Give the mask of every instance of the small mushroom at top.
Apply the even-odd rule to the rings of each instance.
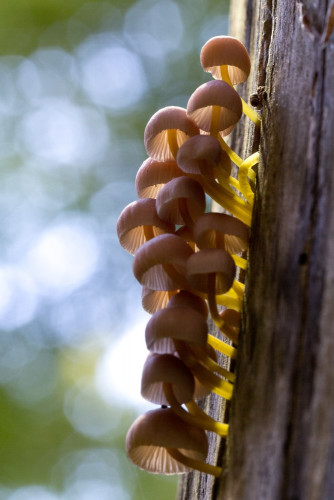
[[[246,81],[249,75],[251,66],[249,55],[245,46],[236,38],[229,36],[217,36],[208,40],[201,49],[200,60],[204,71],[211,73],[214,78],[225,80],[226,72],[227,71],[229,83],[235,85]]]

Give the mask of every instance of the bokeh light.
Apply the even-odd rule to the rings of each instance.
[[[132,274],[132,258],[120,247],[116,234],[116,221],[124,206],[136,199],[134,183],[136,171],[146,158],[143,142],[143,131],[148,118],[159,108],[170,104],[184,106],[195,87],[210,78],[200,68],[199,53],[201,45],[212,36],[226,32],[228,3],[211,0],[174,0],[102,1],[69,0],[65,2],[32,0],[15,2],[2,0],[0,7],[0,152],[1,164],[0,219],[0,415],[0,500],[168,500],[176,495],[176,478],[153,476],[137,469],[127,460],[124,449],[125,433],[136,416],[153,406],[140,397],[141,372],[147,353],[143,334],[149,316],[141,308],[141,289]]]

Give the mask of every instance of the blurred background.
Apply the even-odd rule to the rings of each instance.
[[[81,0],[0,0],[0,15],[0,300],[0,500],[151,500],[169,500],[176,496],[177,478],[150,475],[132,466],[125,457],[124,442],[126,431],[138,414],[153,407],[140,398],[140,376],[145,357],[144,331],[148,316],[141,310],[141,288],[132,275],[132,258],[119,245],[115,231],[116,220],[125,205],[136,199],[134,181],[137,169],[147,157],[142,143],[145,123],[157,109],[169,105],[185,106],[189,96],[198,85],[211,78],[202,71],[199,61],[200,46],[211,36],[228,33],[228,1],[194,0],[85,1]]]

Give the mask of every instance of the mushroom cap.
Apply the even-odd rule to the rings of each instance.
[[[216,36],[207,41],[202,48],[200,56],[201,64],[204,70],[211,73],[214,78],[221,79],[220,66],[227,65],[230,79],[233,85],[234,85],[244,82],[249,76],[251,64],[248,52],[244,45],[236,38],[229,36]]]
[[[237,218],[226,214],[218,213],[208,213],[200,216],[195,222],[193,230],[195,243],[200,249],[207,248],[222,248],[232,254],[236,254],[248,249],[249,239],[249,228],[241,221]]]
[[[150,353],[144,365],[141,382],[141,395],[147,400],[153,403],[161,405],[169,405],[169,404],[164,392],[163,384],[168,383],[172,385],[172,389],[176,399],[181,404],[191,401],[193,398],[195,384],[193,375],[187,366],[178,358],[171,354],[166,354]]]
[[[236,268],[233,260],[229,253],[221,249],[211,248],[203,249],[188,258],[186,271],[189,284],[194,288],[207,294],[209,290],[209,284],[208,275],[215,273],[215,278],[216,294],[222,294],[228,291],[232,286],[235,275]]]
[[[146,242],[147,238],[145,234],[145,227],[149,226],[153,237],[165,233],[174,233],[174,226],[161,219],[158,215],[156,209],[156,199],[144,198],[131,203],[124,208],[119,217],[117,223],[117,233],[120,243],[124,249],[133,255],[137,251],[140,246]]]
[[[178,151],[177,156],[177,163],[182,171],[188,174],[199,175],[203,175],[211,178],[215,178],[215,169],[220,168],[225,172],[227,177],[230,175],[231,169],[231,161],[225,151],[223,151],[218,140],[210,135],[201,134],[192,137],[183,144]]]
[[[221,318],[231,327],[239,330],[241,322],[241,313],[233,309],[226,309],[219,313]]]
[[[184,465],[172,458],[165,448],[172,448],[177,449],[183,454],[190,458],[203,461],[206,459],[208,448],[208,443],[205,431],[199,428],[186,423],[169,408],[162,408],[160,409],[152,410],[137,418],[128,431],[126,438],[126,452],[131,461],[139,467],[145,470],[153,473],[174,474],[178,474],[191,471],[191,468]]]
[[[205,316],[201,313],[192,308],[180,306],[181,307],[169,307],[156,311],[147,324],[145,332],[145,337],[147,348],[152,352],[172,354],[176,351],[174,341],[177,340],[195,344],[205,348],[207,340],[208,327]]]
[[[190,137],[199,133],[198,127],[187,114],[184,108],[173,106],[163,108],[155,113],[147,123],[144,134],[144,142],[147,153],[152,158],[159,161],[167,161],[175,159],[168,143],[168,130],[176,130],[176,139],[179,147]]]
[[[220,80],[214,80],[203,84],[195,90],[188,101],[187,112],[189,117],[196,122],[200,129],[206,132],[210,132],[212,116],[212,107],[217,106],[221,108],[218,123],[219,131],[226,135],[230,133],[242,115],[242,104],[241,99],[237,92],[229,85],[225,82]]]
[[[186,176],[182,176],[173,179],[162,187],[158,194],[156,203],[157,211],[159,217],[170,224],[182,225],[187,223],[180,205],[180,200],[185,200],[185,209],[192,220],[195,221],[200,215],[204,213],[206,206],[206,200],[204,191],[202,187],[197,181]]]
[[[142,306],[144,310],[150,314],[152,314],[158,310],[166,307],[171,296],[176,292],[172,291],[173,292],[164,291],[152,290],[144,285],[142,288]]]
[[[153,290],[170,291],[187,287],[185,276],[186,261],[193,253],[191,247],[180,237],[173,234],[162,234],[148,241],[139,248],[135,256],[133,264],[133,272],[137,280],[142,284]]]
[[[167,308],[178,307],[187,307],[193,309],[201,314],[207,319],[208,313],[208,308],[204,299],[188,291],[182,290],[172,296],[167,304]]]
[[[174,178],[185,174],[179,168],[175,160],[160,162],[151,158],[149,158],[143,162],[137,173],[135,181],[136,190],[139,198],[156,198],[157,195],[162,186]]]

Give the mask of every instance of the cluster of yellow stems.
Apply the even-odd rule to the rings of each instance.
[[[133,273],[142,286],[142,303],[145,310],[152,314],[145,331],[146,344],[150,353],[144,365],[141,388],[142,396],[160,407],[140,416],[129,429],[126,440],[126,447],[129,458],[139,467],[154,473],[177,474],[195,469],[217,476],[222,472],[220,467],[206,463],[208,449],[207,430],[226,437],[229,424],[217,422],[199,408],[195,401],[213,392],[228,400],[233,394],[234,373],[221,367],[217,362],[216,350],[231,358],[236,357],[244,285],[237,280],[238,269],[246,269],[247,261],[239,255],[247,249],[253,202],[252,182],[256,179],[252,168],[258,161],[258,152],[243,161],[226,143],[223,137],[230,133],[244,112],[258,126],[260,122],[258,115],[240,97],[233,86],[246,80],[250,71],[249,55],[241,42],[231,37],[214,37],[204,45],[201,52],[201,63],[205,71],[212,73],[214,80],[202,85],[191,95],[186,109],[175,107],[163,108],[153,115],[146,126],[144,138],[148,158],[139,169],[136,178],[136,187],[139,199],[126,207],[118,218],[117,231],[121,245],[134,256]],[[207,322],[208,310],[221,334],[229,339],[230,343],[209,334]],[[206,194],[230,213],[206,213]],[[238,166],[238,179],[231,176],[231,162]],[[218,310],[219,305],[225,306],[223,311]]]

